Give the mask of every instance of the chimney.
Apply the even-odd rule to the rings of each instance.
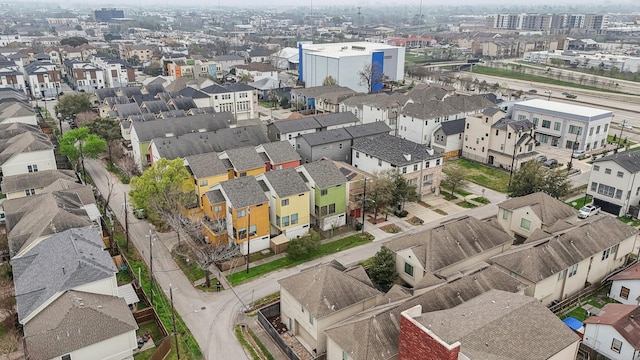
[[[460,342],[454,342],[452,345],[447,343],[424,325],[414,319],[422,315],[422,307],[418,305],[401,313],[400,334],[398,354],[398,360],[421,360],[425,359],[436,360],[457,360],[460,349]]]

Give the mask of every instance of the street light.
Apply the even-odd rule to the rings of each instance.
[[[544,94],[548,94],[548,101],[550,101],[550,97],[552,93],[552,92],[548,90],[544,92],[546,93]]]

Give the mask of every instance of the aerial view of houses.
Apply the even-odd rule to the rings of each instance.
[[[248,3],[242,0],[232,4],[129,4],[123,8],[99,8],[93,4],[4,3],[0,39],[0,359],[210,359],[371,360],[375,359],[486,360],[640,359],[640,177],[640,14],[636,3],[498,5],[485,1],[466,6],[407,4],[348,4]]]

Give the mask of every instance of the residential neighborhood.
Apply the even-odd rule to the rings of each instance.
[[[467,6],[373,4],[243,4],[134,4],[99,9],[94,4],[6,3],[0,15],[4,25],[0,42],[0,359],[280,359],[284,360],[457,359],[587,360],[639,358],[640,274],[640,154],[640,9],[633,3],[503,6],[483,2]]]

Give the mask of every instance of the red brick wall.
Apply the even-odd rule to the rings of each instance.
[[[422,329],[418,327],[409,320],[403,316],[401,319],[400,332],[400,340],[399,345],[398,360],[458,360],[459,346],[452,350],[446,348]]]

